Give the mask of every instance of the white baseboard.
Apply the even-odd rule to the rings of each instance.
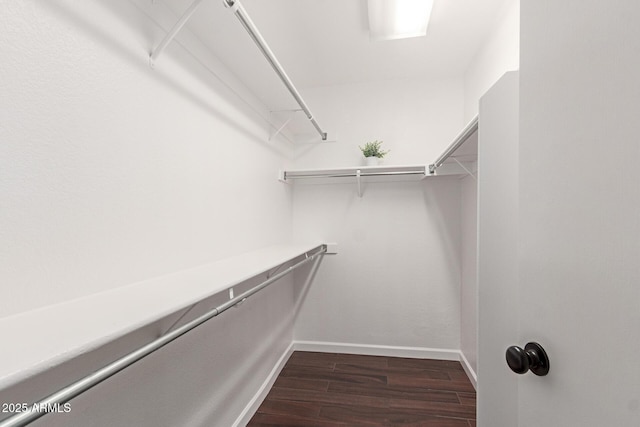
[[[294,343],[292,342],[287,348],[278,360],[273,368],[254,396],[245,407],[239,416],[233,424],[233,427],[243,427],[247,425],[266,397],[279,375],[294,350]]]
[[[294,350],[305,351],[312,351],[334,353],[340,353],[370,355],[377,356],[399,357],[429,359],[460,361],[460,351],[458,350],[416,347],[392,346],[380,345],[368,345],[348,343],[322,342],[312,341],[293,341]]]
[[[248,403],[234,423],[232,427],[242,427],[247,425],[267,395],[290,356],[295,351],[310,351],[332,353],[339,353],[394,357],[461,361],[460,362],[475,389],[477,384],[477,378],[475,372],[471,368],[468,361],[459,350],[418,347],[391,346],[379,345],[368,345],[348,343],[309,341],[293,341],[281,356],[272,370],[254,396]]]
[[[465,372],[471,383],[476,390],[477,392],[477,375],[464,355],[464,353],[460,352],[460,361]]]

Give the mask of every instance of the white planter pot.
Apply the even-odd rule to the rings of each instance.
[[[379,160],[381,160],[377,157],[373,156],[374,157],[367,157],[365,158],[366,164],[366,166],[378,166],[379,164]]]

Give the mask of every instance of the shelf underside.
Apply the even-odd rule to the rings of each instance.
[[[404,165],[402,166],[368,166],[341,168],[323,169],[293,170],[282,172],[281,179],[286,182],[305,183],[330,183],[351,182],[360,175],[361,182],[402,181],[418,181],[424,179],[428,174],[428,167],[425,165]]]

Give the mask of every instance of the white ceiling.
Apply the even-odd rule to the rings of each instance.
[[[366,0],[241,0],[246,10],[293,81],[303,94],[306,87],[323,86],[394,79],[458,77],[462,76],[487,35],[500,16],[508,0],[435,0],[427,36],[409,39],[369,42]],[[223,6],[223,0],[206,0],[200,6],[187,25],[237,76],[251,90],[262,99],[284,99],[281,84],[231,11]],[[193,0],[164,0],[179,15],[191,4]]]

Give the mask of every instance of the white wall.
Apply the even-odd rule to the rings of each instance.
[[[519,86],[518,72],[510,72],[501,78],[481,100],[480,109],[483,125],[479,129],[478,178],[478,285],[477,416],[478,425],[485,427],[492,426],[517,426],[517,385],[514,374],[508,369],[505,360],[505,349],[517,342],[518,314],[518,207],[519,190],[518,186]]]
[[[339,255],[325,257],[314,282],[310,287],[296,323],[295,336],[297,340],[360,345],[366,347],[387,346],[458,350],[460,342],[460,185],[458,179],[432,178],[421,182],[373,183],[365,184],[363,197],[358,199],[355,184],[296,185],[294,189],[294,238],[301,239],[318,238],[339,244]],[[362,161],[358,145],[374,139],[384,140],[384,146],[391,150],[384,164],[429,164],[436,158],[462,127],[462,81],[453,79],[436,82],[414,81],[392,81],[379,84],[346,85],[305,91],[319,116],[338,132],[339,142],[299,148],[296,153],[295,167],[319,167],[359,165]]]
[[[478,185],[475,179],[467,175],[461,181],[461,282],[460,335],[460,350],[467,361],[471,376],[477,376],[477,306],[478,302],[477,269],[477,221]]]
[[[383,147],[391,151],[384,159],[384,164],[431,164],[451,142],[463,126],[462,110],[463,94],[461,79],[452,78],[436,81],[427,79],[413,80],[396,80],[372,83],[305,88],[305,96],[317,116],[322,118],[323,127],[337,135],[337,142],[296,146],[294,167],[301,168],[353,166],[363,164],[362,152],[357,148],[369,141],[384,140]]]
[[[325,258],[307,295],[295,327],[295,340],[330,342],[371,346],[390,346],[459,350],[460,270],[459,252],[460,188],[456,179],[430,179],[426,182],[367,184],[363,198],[358,198],[353,185],[319,185],[297,186],[294,198],[294,231],[299,238],[319,237],[339,244],[339,255]]]
[[[477,53],[465,73],[464,80],[465,101],[464,116],[466,122],[470,121],[478,112],[478,104],[481,97],[505,72],[519,69],[520,31],[520,0],[507,0],[502,11],[497,18],[493,31],[488,35],[481,48]]]
[[[469,122],[479,111],[479,101],[506,72],[519,69],[520,0],[507,0],[497,18],[493,31],[488,35],[464,74],[464,122]],[[461,352],[468,361],[472,376],[477,373],[477,300],[478,288],[477,265],[477,188],[473,188],[475,183],[466,178],[463,184],[462,219],[462,261],[461,300],[462,305],[461,316]],[[481,128],[483,122],[481,117]]]
[[[288,144],[268,142],[266,123],[180,47],[173,43],[153,71],[148,65],[148,53],[177,18],[151,2],[58,1],[48,2],[29,0],[0,4],[0,142],[0,276],[2,280],[1,317],[75,298],[291,239],[291,190],[275,180],[275,173],[292,155]],[[180,344],[153,356],[80,398],[71,415],[60,420],[61,425],[211,425],[211,416],[227,426],[251,397],[291,340],[292,283],[288,281],[282,289],[260,297],[264,308],[249,306],[233,314],[236,324],[217,320]],[[198,43],[183,32],[180,39],[211,69],[227,73]],[[31,384],[29,388],[53,391],[70,377],[62,375],[58,382]],[[114,353],[127,352],[121,346]]]
[[[2,110],[0,188],[3,206],[0,212],[1,254],[0,275],[12,291],[12,298],[0,301],[0,313],[6,315],[126,284],[290,239],[290,193],[272,177],[289,154],[287,145],[267,144],[265,125],[176,45],[160,58],[155,72],[147,65],[147,52],[165,33],[135,8],[123,3],[90,2],[80,8],[75,2],[29,2],[3,3],[2,71],[3,95],[0,100]]]

